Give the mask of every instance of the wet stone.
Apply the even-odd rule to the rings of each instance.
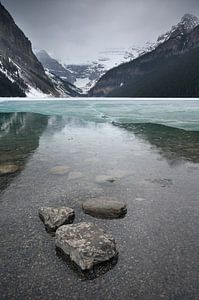
[[[104,198],[95,198],[85,201],[82,205],[82,207],[85,213],[90,215],[94,217],[103,218],[121,218],[125,216],[127,212],[127,208],[125,203],[113,200],[114,199]]]
[[[17,165],[12,164],[9,164],[5,165],[0,165],[0,175],[6,175],[15,173],[20,171],[21,169],[21,167]]]
[[[70,172],[68,176],[68,180],[72,180],[81,178],[83,175],[81,172]]]
[[[43,207],[39,209],[39,216],[40,218],[43,222],[48,232],[52,232],[56,231],[57,228],[65,224],[69,224],[72,223],[75,217],[75,214],[73,209],[68,207],[57,207],[59,208],[51,207]]]
[[[64,225],[57,229],[55,237],[55,243],[57,248],[70,257],[70,259],[74,262],[83,270],[90,270],[96,265],[100,263],[108,261],[114,257],[116,257],[118,253],[116,249],[116,245],[115,241],[112,236],[109,235],[92,223],[83,222],[76,224],[68,225]]]

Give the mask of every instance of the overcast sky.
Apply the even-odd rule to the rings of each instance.
[[[84,62],[88,59],[94,59],[101,50],[112,48],[127,48],[136,45],[143,45],[148,41],[155,41],[160,34],[166,32],[170,27],[178,22],[185,13],[191,13],[199,16],[199,0],[1,0],[2,4],[7,8],[14,18],[16,22],[32,42],[33,47],[46,50],[64,62]]]

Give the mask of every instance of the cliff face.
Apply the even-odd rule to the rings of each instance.
[[[25,36],[22,31],[18,28],[10,14],[6,11],[4,7],[0,4],[0,53],[4,56],[9,57],[22,67],[27,68],[28,66],[29,71],[36,72],[34,73],[39,74],[45,78],[44,71],[42,66],[39,62],[35,56],[32,51],[31,42]]]
[[[46,75],[43,68],[41,64],[37,59],[32,50],[31,42],[28,39],[15,23],[12,17],[0,2],[0,55],[5,59],[9,59],[11,63],[16,64],[17,67],[25,81],[36,88],[40,89],[44,93],[53,95],[58,96],[58,94],[55,90],[52,84]]]
[[[190,80],[189,76],[189,72],[195,77],[199,78],[199,71],[193,66],[193,55],[194,57],[194,61],[199,59],[197,48],[199,48],[199,26],[196,26],[193,30],[186,32],[176,30],[174,34],[170,38],[160,45],[154,50],[128,63],[119,66],[111,70],[104,75],[90,92],[90,96],[103,96],[126,97],[140,97],[138,96],[147,97],[164,97],[178,95],[183,98],[184,94],[179,92],[179,84],[175,87],[172,82],[175,81],[176,75],[179,79],[183,75],[178,72],[183,69],[184,61],[180,58],[184,56],[186,61],[186,65],[184,65],[184,70],[186,67],[187,80]],[[168,94],[162,92],[164,88],[164,82],[161,82],[161,91],[158,91],[158,86],[160,83],[160,78],[165,79],[165,89],[170,84],[173,86],[172,91]],[[151,82],[156,92],[150,93],[148,91],[149,86]],[[194,91],[189,91],[190,96],[196,96],[195,92],[198,89],[193,87]],[[183,68],[179,68],[179,62],[180,62]],[[183,77],[183,81],[186,82],[186,78]]]
[[[0,2],[0,86],[1,84],[0,92],[0,96],[15,97],[19,96],[42,97],[46,96],[61,97],[79,96],[79,91],[75,86],[53,74],[44,70],[44,68],[32,51],[31,43],[21,30],[15,23],[12,17]]]

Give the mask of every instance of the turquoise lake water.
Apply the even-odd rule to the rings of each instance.
[[[160,101],[156,100],[138,101],[123,100],[119,101],[109,100],[88,101],[84,100],[62,101],[59,100],[55,101],[51,100],[51,101],[40,100],[38,101],[18,101],[0,102],[0,112],[30,112],[39,113],[47,115],[64,115],[70,117],[74,117],[90,121],[99,122],[110,122],[114,121],[118,122],[143,123],[151,123],[162,124],[174,127],[191,130],[199,130],[199,100],[184,100],[180,101],[176,100],[166,100]]]

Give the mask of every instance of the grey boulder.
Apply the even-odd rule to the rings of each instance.
[[[47,231],[56,231],[57,228],[65,224],[68,224],[73,222],[75,215],[74,211],[72,208],[66,207],[43,207],[39,209],[39,216],[40,218],[44,223]]]
[[[125,203],[113,200],[114,199],[104,198],[95,198],[97,199],[92,199],[88,200],[83,203],[82,207],[85,213],[90,215],[94,217],[103,218],[120,218],[124,217],[127,212],[127,208]]]
[[[64,225],[57,229],[55,236],[55,243],[57,248],[61,250],[64,254],[69,255],[71,260],[75,262],[82,270],[89,270],[93,268],[93,266],[99,263],[107,261],[116,256],[117,256],[116,244],[114,239],[109,235],[105,234],[105,233],[102,229],[98,228],[95,224],[91,223],[82,222],[77,224],[68,225]]]

